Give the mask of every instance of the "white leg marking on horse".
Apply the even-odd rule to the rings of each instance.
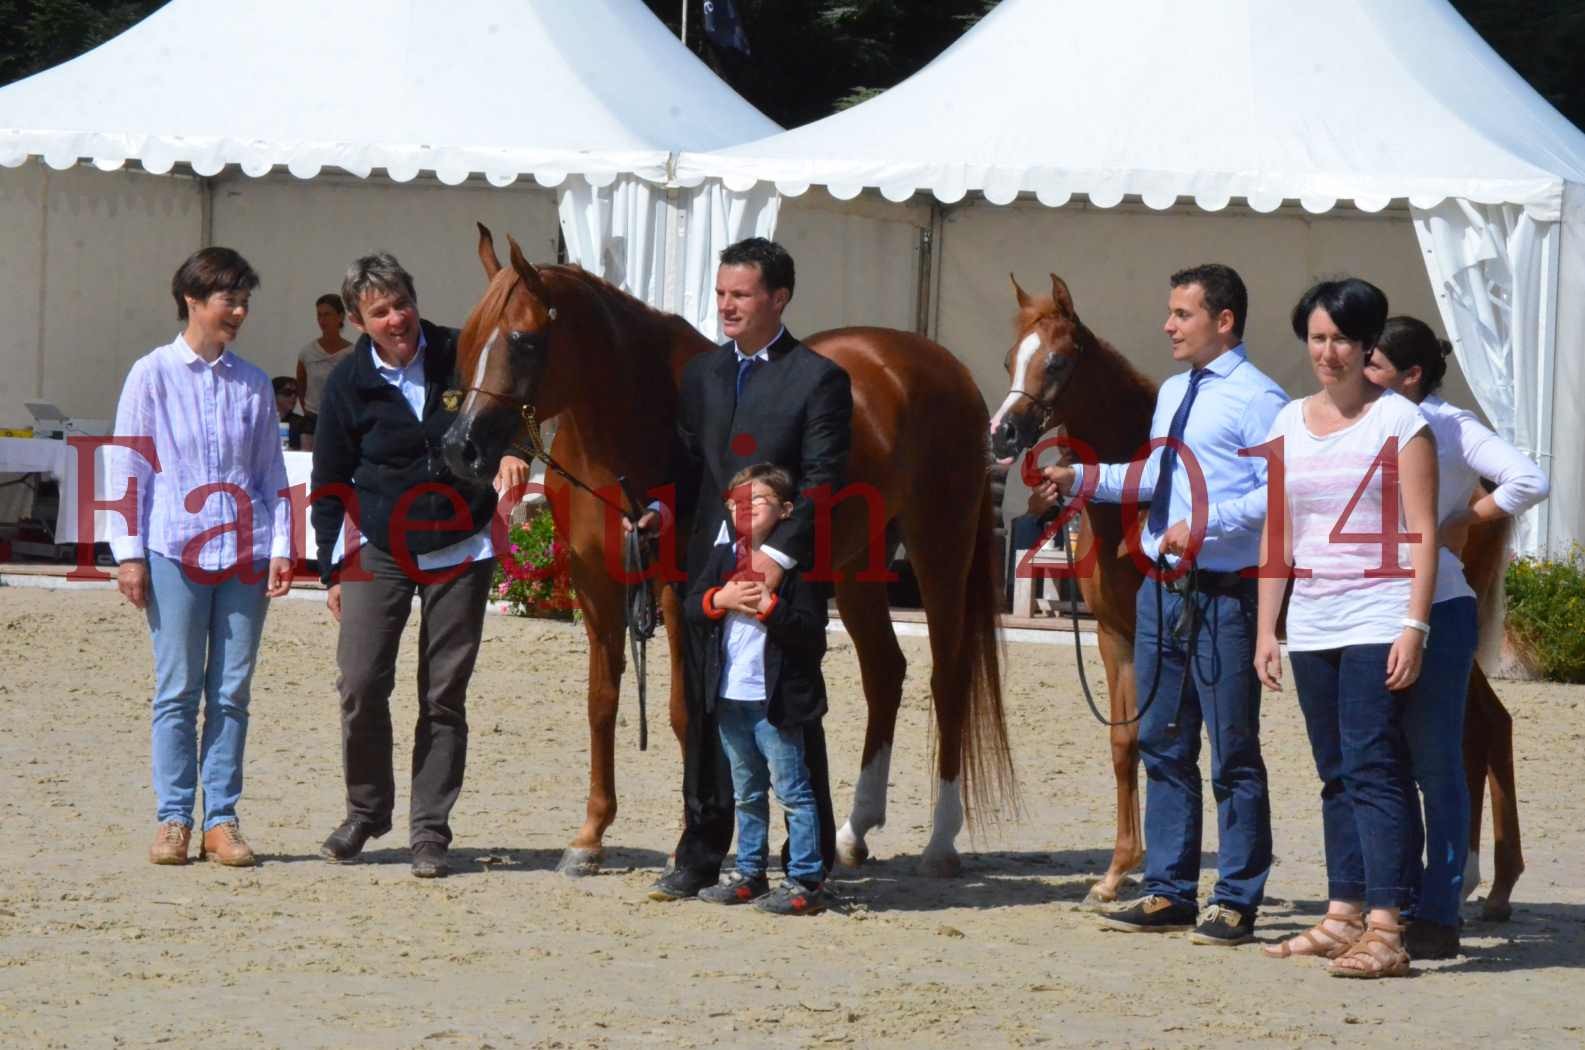
[[[483,346],[475,366],[472,382],[474,388],[482,388],[487,371],[488,362],[500,333],[498,325]]]
[[[1467,900],[1474,894],[1481,881],[1480,858],[1477,850],[1470,850],[1467,855],[1465,869],[1463,874],[1462,893],[1463,898]]]
[[[884,826],[885,822],[890,761],[892,752],[891,744],[883,744],[860,771],[849,819],[837,833],[838,861],[846,867],[857,867],[870,855],[864,838],[872,828]]]
[[[993,434],[1001,423],[1004,416],[1020,397],[1026,396],[1025,384],[1029,362],[1041,346],[1041,339],[1038,333],[1030,332],[1019,345],[1012,371],[1012,384],[1009,394],[990,421],[990,430]]]
[[[931,837],[921,859],[922,874],[940,877],[955,876],[961,871],[961,860],[955,848],[955,839],[965,823],[959,782],[955,780],[938,781]]]

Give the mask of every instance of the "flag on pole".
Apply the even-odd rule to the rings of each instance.
[[[703,6],[704,26],[706,37],[713,45],[724,50],[736,50],[746,56],[750,54],[749,42],[733,0],[704,0]]]

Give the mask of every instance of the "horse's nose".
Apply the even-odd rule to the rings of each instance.
[[[1016,453],[1016,430],[1011,419],[1004,419],[994,431],[992,437],[993,450],[998,457],[1003,458],[1010,457]]]
[[[476,479],[482,475],[485,457],[477,442],[469,434],[459,435],[453,432],[447,435],[444,445],[445,457],[452,472],[462,478]]]

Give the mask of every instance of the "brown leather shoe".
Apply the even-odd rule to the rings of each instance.
[[[154,831],[154,845],[149,847],[149,864],[187,864],[187,844],[192,841],[193,829],[178,820],[167,820]]]
[[[199,858],[213,861],[228,866],[244,867],[256,865],[256,857],[242,835],[237,821],[230,820],[214,826],[204,833],[200,849]]]

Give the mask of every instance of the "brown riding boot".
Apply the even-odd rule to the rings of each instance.
[[[243,867],[256,865],[256,856],[242,836],[237,820],[229,820],[213,827],[204,833],[199,854],[200,859],[206,859],[228,866]]]
[[[192,828],[178,821],[169,821],[158,825],[155,839],[149,850],[149,858],[152,863],[160,865],[186,865],[189,861],[188,852]]]

